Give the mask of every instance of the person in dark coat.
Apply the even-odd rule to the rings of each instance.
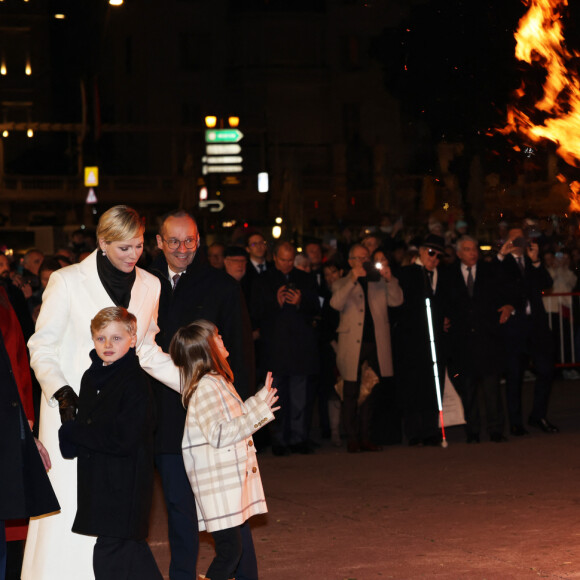
[[[184,211],[175,211],[164,217],[156,242],[162,253],[151,263],[150,272],[160,280],[161,292],[157,324],[160,330],[155,342],[167,353],[170,343],[178,328],[200,319],[209,320],[217,326],[229,353],[229,360],[240,396],[245,400],[256,388],[250,381],[253,374],[253,357],[245,357],[246,349],[253,348],[250,337],[244,340],[244,305],[242,292],[238,282],[225,272],[211,267],[203,252],[199,250],[200,241],[197,225],[193,217]],[[186,414],[179,393],[173,392],[160,383],[153,382],[153,390],[157,406],[157,427],[155,435],[155,464],[160,474],[168,516],[169,539],[171,552],[170,575],[171,580],[188,580],[195,578],[198,549],[198,521],[193,493],[185,469],[181,450]]]
[[[135,349],[137,337],[136,318],[123,307],[109,307],[101,310],[90,323],[95,348],[90,354],[92,363],[82,378],[76,418],[63,423],[59,431],[60,448],[64,458],[78,457],[77,484],[78,506],[72,529],[74,533],[97,536],[94,552],[93,565],[96,580],[131,580],[135,578],[151,580],[163,580],[146,540],[153,490],[153,452],[154,404],[148,377],[141,368]]]
[[[308,442],[308,399],[311,377],[319,372],[318,347],[313,321],[320,311],[320,306],[313,277],[294,267],[295,249],[289,242],[282,242],[275,247],[274,254],[275,268],[266,272],[257,278],[252,290],[252,303],[250,309],[253,320],[257,323],[264,346],[264,360],[268,362],[274,376],[274,387],[278,390],[282,408],[276,422],[272,426],[272,450],[275,455],[287,455],[292,451],[311,454],[312,450]]]
[[[444,342],[442,300],[440,288],[441,270],[438,266],[440,258],[444,251],[444,239],[431,233],[421,244],[419,250],[419,257],[413,265],[403,267],[399,273],[399,283],[403,291],[404,305],[393,309],[393,342],[395,371],[403,414],[405,434],[410,445],[438,445],[441,440],[438,425],[438,409],[431,347],[426,306],[426,298],[430,299],[439,373],[439,377],[444,377]],[[440,386],[442,391],[444,381],[440,378]]]
[[[528,419],[528,424],[547,433],[555,433],[560,430],[547,420],[547,412],[554,370],[555,348],[542,298],[542,292],[552,287],[553,282],[549,273],[541,263],[538,244],[531,239],[526,239],[522,229],[516,227],[509,230],[508,239],[499,251],[496,259],[499,263],[500,281],[513,292],[514,298],[513,304],[514,312],[502,327],[503,343],[505,356],[506,394],[511,434],[515,436],[527,435],[527,431],[523,425],[521,398],[523,375],[529,358],[534,362],[535,379],[533,407]]]
[[[28,384],[30,379],[24,341],[18,322],[5,294],[2,294],[2,310],[10,311],[13,322],[9,326],[3,316],[0,337],[0,438],[2,442],[0,446],[0,463],[3,467],[0,497],[0,579],[4,580],[6,557],[5,521],[40,516],[58,511],[60,507],[46,473],[50,466],[48,454],[40,442],[33,437],[22,403],[17,382],[20,376],[28,374]],[[14,353],[9,355],[7,344]]]
[[[504,286],[498,283],[497,269],[494,265],[478,259],[479,251],[477,240],[464,235],[457,243],[457,254],[459,259],[446,270],[442,281],[445,315],[448,320],[448,366],[449,376],[462,400],[466,423],[466,437],[468,443],[480,443],[480,411],[478,401],[480,392],[484,401],[487,429],[491,442],[505,442],[503,402],[500,387],[500,378],[502,351],[501,346],[501,325],[507,321],[513,309],[506,294]]]

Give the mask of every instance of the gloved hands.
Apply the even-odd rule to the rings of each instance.
[[[59,411],[61,419],[61,423],[63,423],[74,420],[77,412],[79,398],[75,392],[70,386],[66,385],[55,392],[53,396],[55,400],[57,400],[59,404]]]

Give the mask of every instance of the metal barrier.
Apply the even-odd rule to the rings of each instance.
[[[543,300],[548,317],[550,329],[554,335],[556,346],[556,366],[562,368],[580,367],[580,292],[561,293],[557,292],[554,293],[544,293]]]

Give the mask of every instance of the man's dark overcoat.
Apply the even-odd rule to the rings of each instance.
[[[255,387],[249,384],[250,371],[244,358],[244,350],[249,344],[244,345],[243,309],[245,306],[240,286],[234,279],[223,271],[211,267],[202,252],[198,251],[174,290],[168,276],[168,265],[164,255],[160,254],[150,266],[150,272],[159,278],[161,285],[161,291],[158,316],[159,333],[156,337],[156,342],[165,352],[169,352],[170,342],[178,329],[196,320],[204,319],[216,324],[229,354],[228,361],[234,374],[236,389],[244,400]],[[180,394],[153,380],[153,387],[157,408],[157,429],[155,437],[155,453],[181,453],[181,448],[186,412],[182,404]]]
[[[1,332],[0,334],[0,441],[0,465],[2,465],[2,475],[0,479],[0,520],[9,520],[37,516],[57,511],[61,508],[53,491],[35,443],[23,410],[17,386]]]

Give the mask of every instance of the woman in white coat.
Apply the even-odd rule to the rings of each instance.
[[[374,275],[368,273],[363,264],[371,262],[368,250],[360,244],[356,244],[350,249],[349,256],[350,273],[333,283],[330,306],[340,312],[340,320],[338,328],[337,367],[344,381],[343,390],[343,414],[349,452],[374,451],[380,449],[370,441],[370,430],[371,410],[368,399],[360,409],[358,403],[360,384],[361,365],[366,361],[380,378],[393,376],[390,329],[388,314],[388,306],[400,306],[403,302],[403,293],[396,278],[392,274],[388,263],[381,264],[381,270],[371,270]]]
[[[62,509],[59,514],[31,520],[26,544],[22,574],[22,580],[90,580],[94,578],[92,563],[94,538],[73,533],[71,529],[77,507],[76,460],[62,459],[58,443],[58,430],[62,421],[75,412],[75,400],[80,388],[81,377],[91,363],[89,355],[92,348],[90,321],[100,309],[110,306],[124,306],[137,317],[137,352],[141,365],[148,373],[175,390],[179,390],[179,373],[169,357],[155,343],[154,338],[158,331],[156,322],[160,290],[160,284],[157,278],[135,266],[143,251],[143,223],[136,211],[126,206],[115,206],[102,215],[97,230],[98,248],[82,262],[54,272],[44,293],[42,306],[36,325],[36,331],[29,341],[31,364],[42,389],[39,438],[48,450],[52,460],[52,469],[48,474]]]

